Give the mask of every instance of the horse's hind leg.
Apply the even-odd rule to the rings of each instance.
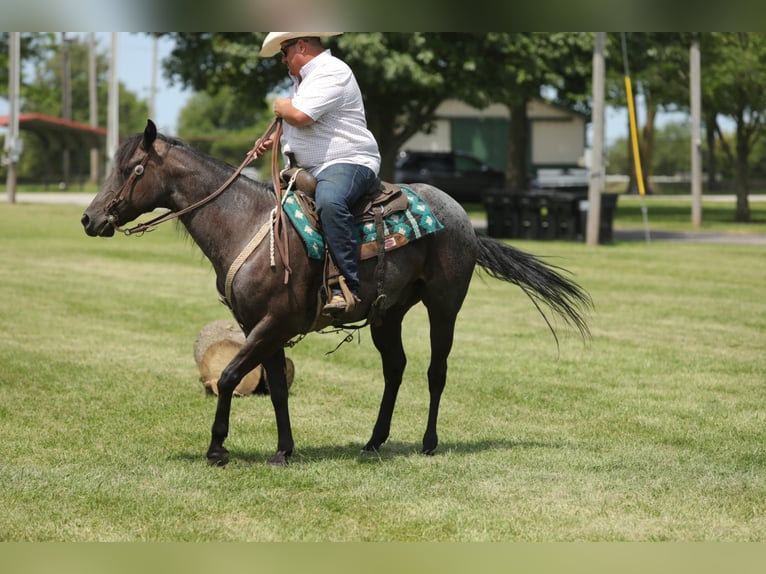
[[[438,445],[437,423],[441,397],[446,384],[447,364],[454,338],[454,330],[459,306],[429,305],[428,301],[423,299],[428,309],[430,328],[431,358],[428,373],[428,380],[430,401],[427,425],[423,438],[423,454],[433,455]]]
[[[371,326],[371,333],[373,341],[381,356],[383,367],[385,385],[377,419],[370,439],[367,444],[363,447],[363,451],[376,451],[389,437],[392,416],[396,400],[406,364],[406,357],[402,343],[401,331],[403,316],[403,312],[396,309],[389,309],[382,324]]]

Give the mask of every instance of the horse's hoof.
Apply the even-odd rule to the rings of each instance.
[[[281,451],[277,451],[277,453],[270,458],[268,462],[270,466],[279,467],[284,467],[288,466],[288,462],[291,452]]]
[[[371,454],[376,454],[378,453],[378,449],[373,446],[369,445],[364,445],[366,446],[362,447],[359,453],[360,456],[365,456]]]
[[[209,450],[206,456],[209,466],[219,466],[221,467],[226,466],[229,462],[229,453],[225,448],[221,447],[219,449]]]
[[[378,452],[384,441],[378,442],[374,440],[370,440],[367,444],[362,447],[360,454],[371,453],[378,453]]]
[[[434,456],[436,453],[436,447],[432,448],[424,448],[421,452],[421,454],[428,456]]]

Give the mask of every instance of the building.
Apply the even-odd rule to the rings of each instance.
[[[431,134],[419,133],[406,142],[402,149],[425,151],[463,151],[471,153],[495,169],[505,171],[507,162],[509,123],[510,114],[506,105],[495,104],[483,109],[478,109],[456,100],[447,100],[437,109],[435,129]],[[535,100],[528,104],[528,116],[530,121],[528,173],[534,178],[540,175],[566,174],[570,172],[581,172],[585,165],[587,116],[542,100]]]

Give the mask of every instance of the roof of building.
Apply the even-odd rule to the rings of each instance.
[[[19,129],[34,133],[49,145],[62,148],[85,148],[104,147],[106,139],[106,129],[95,127],[65,119],[37,113],[21,113],[19,117]],[[0,126],[8,126],[10,120],[8,115],[0,115]]]

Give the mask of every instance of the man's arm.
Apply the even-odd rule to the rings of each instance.
[[[306,127],[314,123],[314,120],[308,115],[294,107],[290,98],[278,98],[274,104],[274,112],[277,117],[282,117],[289,125],[296,127]]]

